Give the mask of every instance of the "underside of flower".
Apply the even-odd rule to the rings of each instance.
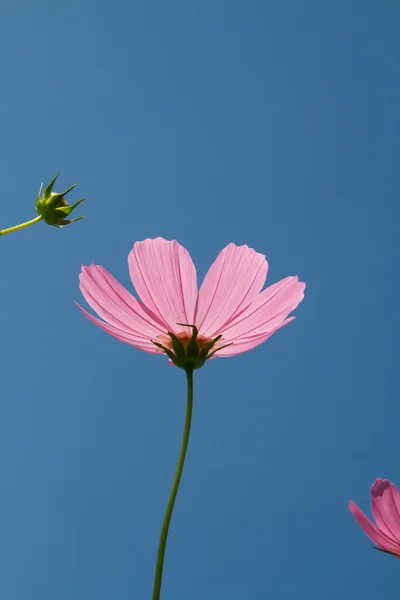
[[[264,289],[268,266],[265,256],[246,246],[237,246],[231,242],[220,252],[198,288],[196,270],[188,251],[175,240],[169,241],[162,238],[157,238],[135,243],[128,257],[129,272],[138,297],[134,296],[101,265],[82,266],[80,277],[80,288],[87,302],[99,318],[79,307],[86,317],[115,338],[148,353],[167,355],[171,363],[187,370],[201,368],[208,359],[215,357],[229,357],[246,352],[261,344],[294,319],[291,315],[304,296],[305,283],[299,281],[297,276],[289,276]]]
[[[161,335],[156,338],[161,341],[152,340],[153,344],[168,356],[174,365],[186,370],[192,370],[201,368],[208,359],[212,358],[218,351],[232,344],[220,346],[212,350],[217,342],[222,339],[222,335],[218,335],[213,339],[209,337],[199,335],[197,327],[193,325],[177,323],[177,325],[192,328],[192,335],[186,332],[175,334],[170,330],[166,336]]]
[[[372,515],[375,523],[369,519],[353,501],[349,501],[349,508],[364,533],[377,545],[373,547],[382,552],[393,555],[400,560],[400,492],[396,486],[387,479],[377,478],[371,487],[371,503]]]

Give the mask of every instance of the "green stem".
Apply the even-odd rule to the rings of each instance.
[[[172,486],[165,513],[160,536],[155,573],[153,592],[152,600],[159,600],[161,589],[164,560],[166,546],[169,527],[183,469],[187,450],[190,432],[192,416],[193,398],[193,370],[186,370],[187,382],[187,405],[184,429],[180,451]]]
[[[40,214],[39,216],[31,220],[16,226],[1,230],[0,231],[0,236],[20,230],[34,224],[38,222],[43,218]]]

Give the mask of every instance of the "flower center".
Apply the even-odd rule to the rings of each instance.
[[[193,336],[190,332],[181,332],[174,335],[180,341],[186,351],[190,342]],[[162,345],[171,350],[174,350],[173,345],[173,340],[169,335],[165,334],[159,334],[156,338]],[[212,338],[200,335],[198,335],[196,339],[198,347],[200,351],[202,350],[212,342]]]
[[[158,335],[152,343],[169,357],[173,364],[187,371],[200,368],[210,358],[219,350],[227,346],[221,346],[213,350],[216,343],[222,339],[222,335],[218,335],[214,339],[209,337],[200,335],[196,326],[178,323],[178,325],[192,328],[192,333],[186,332],[181,332],[177,334],[169,330],[167,334]]]

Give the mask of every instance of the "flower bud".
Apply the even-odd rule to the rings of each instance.
[[[66,194],[76,187],[76,183],[61,193],[52,192],[53,186],[59,174],[58,173],[42,192],[42,184],[36,199],[36,209],[38,213],[48,225],[58,227],[60,228],[66,225],[84,218],[83,216],[70,220],[65,218],[86,198],[82,198],[72,205],[69,205],[65,198]]]

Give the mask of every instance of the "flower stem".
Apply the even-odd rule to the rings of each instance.
[[[43,218],[40,214],[39,216],[31,220],[16,226],[1,230],[0,231],[0,236],[17,231],[34,224],[38,222]]]
[[[187,450],[190,432],[192,416],[193,398],[193,370],[186,370],[187,382],[187,405],[184,429],[180,451],[172,486],[165,513],[160,536],[155,573],[153,592],[152,600],[159,600],[161,589],[164,560],[166,546],[169,527],[183,469]]]

